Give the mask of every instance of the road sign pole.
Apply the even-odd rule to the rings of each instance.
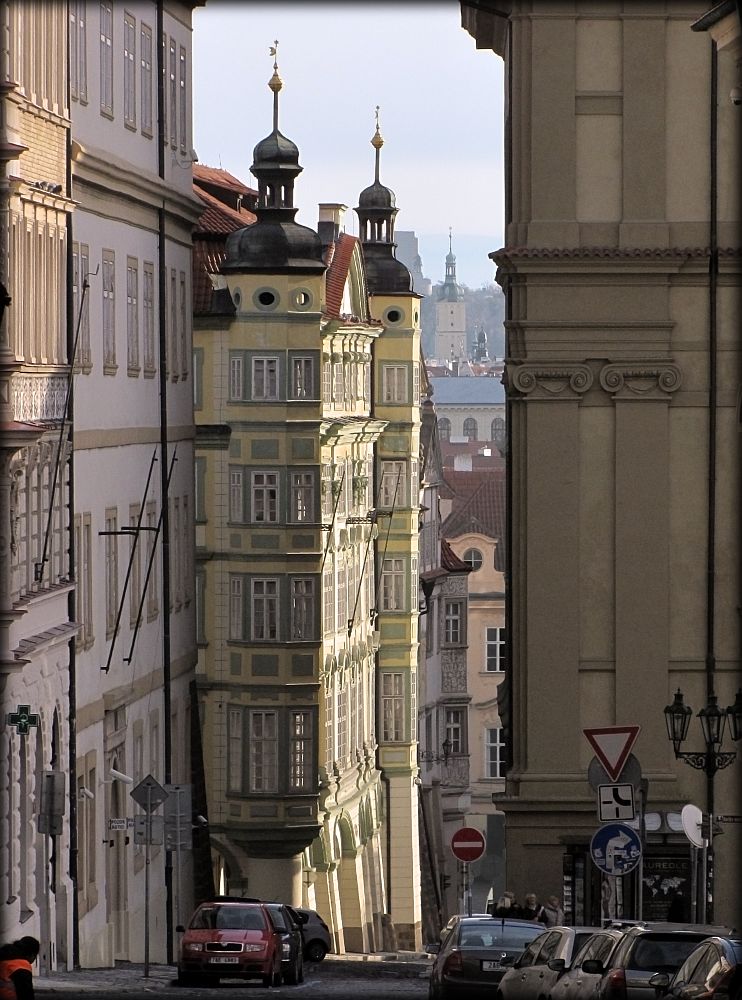
[[[151,787],[147,784],[146,793],[146,820],[145,849],[145,888],[144,911],[144,978],[149,977],[149,905],[150,883],[150,861],[152,832]]]

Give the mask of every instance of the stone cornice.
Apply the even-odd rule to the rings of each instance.
[[[677,365],[663,361],[651,362],[610,364],[603,367],[599,375],[601,387],[614,398],[623,399],[668,399],[669,395],[680,387],[682,380],[682,373]]]
[[[570,363],[562,364],[534,364],[525,363],[508,368],[508,383],[512,392],[533,399],[555,399],[576,400],[591,387],[593,380],[592,372],[587,365]]]

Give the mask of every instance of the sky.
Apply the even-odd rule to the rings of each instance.
[[[451,0],[314,3],[310,0],[211,0],[193,11],[193,105],[195,149],[201,164],[224,168],[250,186],[257,186],[251,170],[253,146],[272,131],[272,94],[267,85],[274,69],[270,48],[278,40],[278,68],[283,83],[279,108],[279,130],[298,145],[302,170],[293,189],[298,222],[316,229],[319,202],[339,202],[346,205],[345,230],[357,235],[356,207],[361,190],[373,182],[375,110],[378,104],[382,137],[380,180],[396,194],[396,228],[418,234],[424,274],[434,282],[443,281],[450,226],[459,282],[475,289],[494,280],[494,267],[487,254],[502,246],[504,206],[503,146],[503,62],[492,51],[478,50],[472,37],[460,27],[460,4]]]

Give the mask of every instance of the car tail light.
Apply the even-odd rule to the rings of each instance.
[[[444,963],[443,969],[443,973],[447,975],[454,975],[461,974],[463,970],[463,958],[461,952],[457,950],[453,950],[447,957]]]
[[[624,969],[614,969],[607,974],[600,995],[601,1000],[626,1000],[627,996],[626,989],[626,981]]]

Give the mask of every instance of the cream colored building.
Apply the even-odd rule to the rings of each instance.
[[[417,470],[409,457],[419,429],[419,316],[409,274],[393,257],[393,212],[374,198],[391,194],[376,181],[359,199],[360,240],[343,233],[343,205],[321,205],[318,232],[294,223],[294,183],[301,170],[296,146],[278,131],[278,95],[282,86],[276,70],[270,84],[274,92],[274,130],[255,147],[253,171],[258,180],[257,222],[238,225],[207,261],[215,292],[197,320],[198,480],[204,487],[197,515],[200,645],[198,677],[210,832],[217,889],[308,905],[320,911],[332,929],[335,950],[372,951],[404,942],[420,944],[419,879],[414,711],[417,604]]]
[[[30,933],[41,941],[40,967],[47,971],[70,962],[73,955],[73,883],[69,875],[70,835],[67,774],[70,766],[69,687],[70,644],[76,632],[68,607],[72,592],[69,558],[69,437],[63,425],[68,382],[66,261],[71,200],[66,172],[70,119],[67,101],[66,12],[64,5],[1,4],[0,13],[0,276],[4,315],[0,327],[0,423],[2,427],[0,481],[0,755],[3,765],[0,783],[0,937],[4,942]],[[47,781],[60,781],[55,821],[41,819],[42,789]]]
[[[507,880],[517,892],[561,893],[577,923],[602,917],[602,891],[629,917],[639,910],[636,878],[622,878],[623,904],[589,858],[589,841],[599,825],[595,795],[586,778],[592,751],[581,730],[587,727],[640,725],[634,753],[648,786],[646,807],[661,823],[646,839],[644,867],[664,863],[688,884],[690,843],[668,820],[689,802],[712,814],[740,814],[740,758],[710,780],[674,756],[662,713],[679,688],[696,713],[714,692],[722,708],[731,704],[740,685],[738,408],[739,386],[739,242],[740,110],[727,97],[740,83],[739,13],[733,3],[721,3],[709,14],[700,2],[566,4],[513,2],[462,7],[462,20],[480,48],[490,48],[507,60],[506,246],[492,255],[507,293],[510,520],[508,632],[511,636],[512,765],[500,806],[507,816]],[[729,824],[715,841],[714,919],[739,927],[740,826]],[[701,729],[693,718],[687,749],[702,746]]]

